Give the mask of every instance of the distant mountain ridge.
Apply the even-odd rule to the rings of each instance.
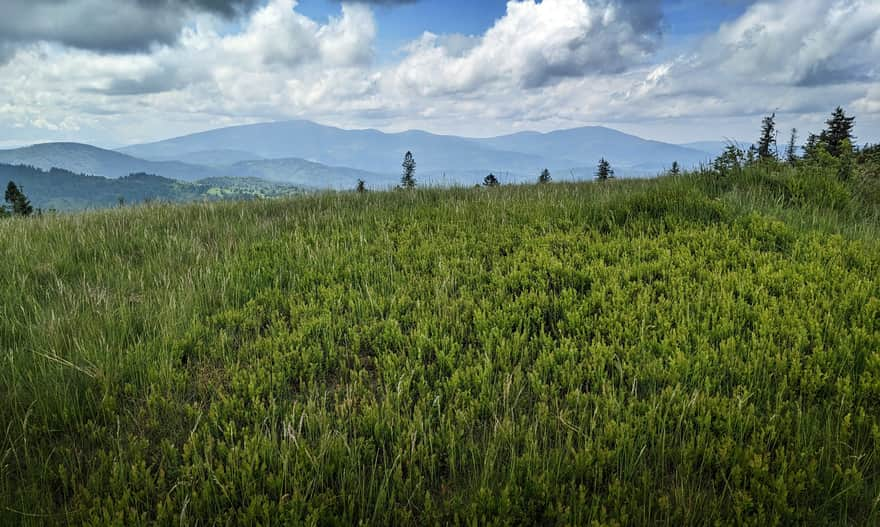
[[[123,177],[133,173],[144,172],[182,181],[193,181],[214,175],[210,168],[198,165],[193,165],[176,161],[151,161],[140,159],[114,151],[78,143],[45,143],[16,149],[0,150],[0,163],[12,165],[27,165],[46,170],[57,168],[68,170],[75,173],[112,178]]]
[[[321,125],[310,121],[287,121],[222,128],[146,144],[124,147],[121,152],[146,159],[181,159],[193,152],[230,149],[245,150],[266,159],[283,158],[298,158],[331,166],[339,166],[379,173],[396,175],[405,151],[411,151],[415,154],[418,172],[436,175],[469,171],[522,172],[533,173],[544,168],[566,171],[575,167],[594,166],[600,157],[608,158],[616,168],[648,173],[664,169],[676,160],[683,166],[693,166],[708,159],[709,153],[692,148],[644,139],[605,127],[583,127],[546,133],[525,132],[490,138],[471,138],[433,134],[417,130],[394,133],[387,133],[372,129],[350,130]]]
[[[362,179],[371,188],[387,188],[396,184],[400,175],[400,164],[405,152],[412,151],[417,161],[416,179],[423,185],[470,185],[481,181],[491,171],[504,183],[535,181],[542,168],[549,168],[557,181],[590,178],[599,158],[608,158],[619,177],[648,177],[664,171],[676,160],[684,168],[698,165],[717,155],[718,142],[677,145],[649,140],[604,127],[593,126],[546,132],[523,132],[487,138],[473,138],[434,134],[416,130],[389,134],[375,129],[348,130],[300,120],[227,127],[146,144],[128,146],[115,151],[77,143],[49,143],[14,149],[0,150],[0,163],[29,165],[45,170],[56,168],[78,173],[117,179],[133,173],[148,173],[176,180],[193,182],[210,178],[246,177],[287,184],[310,189],[349,189]]]
[[[0,163],[11,165],[27,165],[47,171],[56,168],[80,174],[110,178],[121,178],[136,173],[147,173],[175,180],[193,182],[210,178],[231,177],[249,177],[314,189],[351,187],[361,178],[374,187],[391,185],[392,178],[360,170],[343,167],[331,167],[299,159],[277,159],[267,160],[258,158],[244,161],[239,160],[246,152],[230,150],[196,152],[183,158],[193,159],[193,155],[202,157],[205,164],[196,164],[170,160],[157,161],[141,159],[127,154],[78,143],[45,143],[16,149],[0,150]],[[212,152],[219,152],[218,165],[210,165]]]

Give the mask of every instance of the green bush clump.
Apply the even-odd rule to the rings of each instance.
[[[704,173],[645,181],[500,187],[492,192],[469,189],[308,196],[291,200],[146,207],[0,222],[0,336],[5,364],[1,371],[0,524],[175,525],[179,524],[440,525],[450,524],[705,525],[873,524],[880,520],[880,258],[875,211],[856,207],[852,186],[803,167],[779,174],[748,168],[721,181]]]

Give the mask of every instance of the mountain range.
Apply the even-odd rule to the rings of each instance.
[[[504,183],[533,181],[543,168],[549,168],[557,180],[589,178],[600,157],[608,159],[620,177],[642,177],[654,175],[668,168],[675,160],[684,168],[704,163],[716,155],[725,143],[712,141],[680,145],[648,140],[604,127],[582,127],[545,133],[525,132],[486,138],[473,138],[434,134],[417,130],[389,133],[373,129],[349,130],[299,120],[227,127],[146,144],[131,145],[114,151],[77,143],[48,143],[0,151],[0,164],[25,165],[48,171],[53,168],[105,178],[120,178],[135,173],[144,173],[184,182],[195,182],[207,179],[245,178],[306,189],[350,189],[361,179],[371,188],[389,188],[397,183],[404,154],[412,150],[417,162],[416,178],[423,184],[444,185],[472,185],[492,171]]]
[[[135,145],[119,149],[124,153],[151,161],[191,160],[194,153],[216,151],[235,151],[241,156],[247,151],[253,159],[297,158],[332,166],[349,167],[376,173],[397,174],[404,152],[413,151],[422,174],[437,176],[473,171],[526,173],[530,176],[544,168],[566,171],[579,167],[594,167],[601,156],[609,159],[620,171],[639,175],[654,174],[677,160],[682,166],[695,165],[708,159],[711,153],[700,149],[647,140],[604,127],[583,127],[546,133],[526,132],[488,138],[471,138],[433,134],[422,131],[387,133],[372,129],[350,130],[321,125],[308,121],[288,121],[223,128],[147,144]]]

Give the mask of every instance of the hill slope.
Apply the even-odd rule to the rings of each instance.
[[[670,166],[672,161],[677,161],[683,166],[695,166],[709,158],[709,154],[703,151],[660,142],[647,140],[604,127],[583,127],[546,133],[526,132],[486,139],[476,140],[480,143],[494,148],[544,156],[548,158],[548,166],[561,166],[559,160],[574,160],[580,166],[594,166],[601,157],[612,160],[616,166],[626,168],[639,167],[646,171],[659,171]]]
[[[392,186],[396,183],[399,177],[395,175],[389,176],[343,167],[332,167],[295,158],[290,159],[278,159],[247,161],[240,162],[227,166],[215,168],[217,172],[232,177],[253,177],[296,185],[302,187],[316,189],[353,189],[360,178],[370,186],[377,188]]]
[[[184,154],[180,158],[205,164],[184,163],[177,161],[160,161],[146,160],[117,152],[77,143],[46,143],[12,150],[0,150],[0,163],[11,165],[27,165],[46,170],[58,168],[78,174],[85,174],[111,178],[119,178],[135,173],[148,173],[176,180],[192,182],[208,178],[229,177],[241,177],[256,178],[314,189],[333,189],[352,188],[358,179],[363,179],[375,187],[386,187],[398,178],[394,169],[389,176],[343,167],[333,167],[298,159],[281,159],[263,160],[256,154],[239,150],[218,150],[200,151]]]
[[[706,153],[682,147],[643,139],[602,127],[592,127],[541,134],[529,132],[487,139],[477,139],[433,134],[421,131],[386,133],[375,130],[347,130],[321,125],[308,121],[290,121],[223,128],[154,143],[123,148],[122,152],[149,159],[184,158],[194,152],[216,149],[243,149],[265,158],[301,158],[329,165],[344,166],[381,173],[396,173],[405,152],[410,150],[415,153],[419,172],[435,176],[470,171],[527,173],[533,178],[543,168],[566,171],[574,167],[593,166],[604,155],[621,168],[650,164],[642,171],[650,171],[677,160],[684,166],[698,163],[707,157]]]
[[[254,197],[289,195],[300,191],[295,187],[246,178],[228,180],[220,178],[202,180],[194,183],[183,182],[159,176],[140,173],[111,179],[74,173],[66,170],[53,168],[46,171],[28,166],[16,166],[0,164],[0,188],[5,189],[9,181],[13,181],[22,188],[34,207],[46,210],[68,211],[85,209],[114,207],[120,203],[133,204],[149,201],[162,201],[183,202],[224,198],[231,199],[246,199]]]
[[[400,192],[322,193],[289,200],[161,206],[0,221],[0,335],[5,363],[0,370],[0,429],[8,431],[0,448],[0,524],[197,524],[433,525],[497,523],[509,525],[877,525],[880,521],[880,218],[876,204],[858,192],[858,177],[842,183],[832,163],[795,170],[779,167],[638,181]]]
[[[22,148],[7,150],[0,150],[0,163],[11,165],[28,165],[43,169],[60,168],[77,173],[112,178],[124,177],[130,174],[143,172],[160,175],[164,177],[186,181],[193,181],[215,175],[210,168],[173,161],[148,161],[110,150],[101,149],[90,145],[75,143],[45,143]]]

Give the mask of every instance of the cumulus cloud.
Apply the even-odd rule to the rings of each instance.
[[[114,0],[110,2],[103,0],[3,0],[3,15],[0,19],[0,41],[8,45],[16,43],[31,43],[41,41],[54,42],[73,47],[106,52],[120,52],[143,51],[155,44],[174,42],[187,20],[193,13],[204,12],[229,17],[246,12],[255,6],[258,0]]]
[[[220,40],[219,44],[224,51],[244,63],[257,56],[267,65],[276,64],[296,65],[309,61],[319,61],[331,66],[343,66],[369,62],[372,57],[372,42],[375,36],[375,24],[368,8],[357,4],[343,5],[341,17],[332,18],[327,25],[320,25],[295,11],[296,2],[292,0],[274,0],[253,15],[243,32]]]
[[[168,21],[168,36],[138,53],[104,53],[108,49],[125,49],[125,45],[91,42],[76,44],[73,36],[35,39],[30,46],[14,48],[0,44],[0,130],[79,131],[75,139],[97,134],[115,144],[145,140],[217,126],[287,118],[309,118],[335,125],[402,129],[410,127],[478,135],[511,130],[576,126],[587,122],[626,123],[708,119],[745,122],[752,129],[758,115],[775,110],[780,114],[806,115],[820,126],[825,114],[839,104],[859,113],[860,122],[880,114],[877,67],[870,61],[880,55],[880,3],[868,0],[751,0],[741,16],[721,26],[679,56],[658,62],[662,23],[660,0],[510,0],[505,13],[481,35],[425,34],[404,47],[392,62],[373,60],[377,29],[371,5],[407,2],[343,2],[337,15],[321,22],[302,15],[295,0],[212,2],[208,0],[122,0],[118,5],[135,10],[177,14]],[[105,0],[30,0],[35,5],[99,6]],[[81,25],[96,34],[111,23],[81,19]],[[233,26],[222,17],[245,13]],[[130,16],[120,7],[111,17]],[[162,16],[149,23],[161,28]]]
[[[864,79],[877,73],[872,71],[880,54],[877,37],[880,32],[880,2],[873,0],[836,1],[818,0],[779,1],[754,4],[743,16],[731,23],[723,25],[713,43],[713,54],[721,55],[724,69],[742,76],[761,76],[772,82],[810,86]]]
[[[880,3],[870,0],[777,0],[752,3],[740,17],[724,24],[714,33],[707,36],[692,52],[655,67],[643,80],[626,91],[622,111],[635,110],[649,116],[728,116],[761,114],[774,111],[800,114],[829,111],[839,104],[847,105],[861,99],[860,108],[870,108],[863,97],[879,80],[876,59],[880,54]]]
[[[407,55],[395,73],[398,82],[424,95],[473,91],[495,81],[512,79],[524,88],[537,88],[549,85],[561,79],[622,72],[648,59],[658,44],[660,33],[660,1],[630,2],[616,2],[601,0],[545,0],[539,3],[528,1],[509,1],[506,14],[471,47],[465,50],[429,32],[409,46]]]

